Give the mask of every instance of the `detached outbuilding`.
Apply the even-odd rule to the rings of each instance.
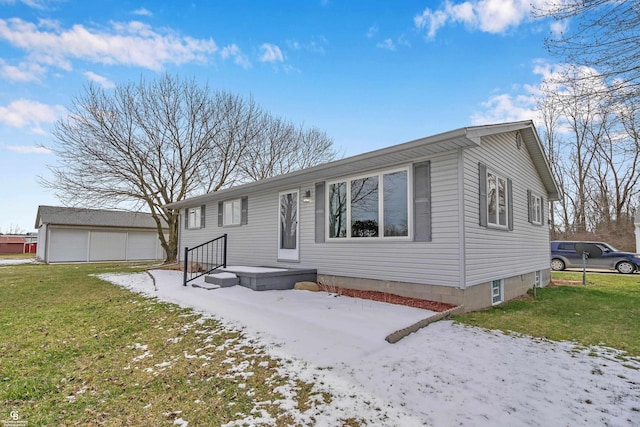
[[[37,258],[46,263],[69,262],[134,261],[165,259],[165,255],[159,240],[155,221],[149,213],[48,206],[39,206],[35,226],[38,232]]]
[[[179,255],[183,262],[190,249],[223,235],[225,264],[317,269],[319,282],[351,289],[383,292],[464,306],[465,310],[481,309],[521,295],[534,286],[545,286],[550,280],[548,201],[558,198],[558,191],[537,132],[531,121],[463,128],[279,176],[187,199],[167,206],[180,211]]]

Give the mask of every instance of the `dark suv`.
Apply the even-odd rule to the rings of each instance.
[[[578,253],[575,247],[577,243],[587,243],[596,245],[601,249],[602,253],[601,257],[587,258],[586,265],[588,268],[611,269],[616,269],[619,273],[628,274],[640,270],[640,254],[636,254],[627,252],[622,252],[607,243],[601,242],[556,241],[550,242],[551,254],[551,269],[557,271],[563,270],[566,268],[581,268],[583,264],[582,257],[582,252]]]

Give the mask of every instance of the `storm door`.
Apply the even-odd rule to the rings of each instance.
[[[299,208],[299,190],[292,190],[294,191],[282,192],[279,195],[279,220],[278,231],[279,235],[278,242],[278,260],[299,261],[299,224],[298,220]]]

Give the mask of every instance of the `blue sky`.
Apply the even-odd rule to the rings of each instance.
[[[33,231],[38,204],[59,205],[55,195],[40,186],[38,177],[49,177],[47,165],[55,165],[56,157],[43,147],[55,144],[50,134],[56,120],[63,118],[74,96],[79,95],[90,80],[108,88],[166,72],[208,83],[210,87],[253,98],[262,107],[293,122],[327,131],[339,153],[349,156],[470,125],[535,118],[533,97],[543,77],[553,68],[555,60],[547,55],[542,40],[569,24],[531,18],[531,0],[407,1],[314,0],[254,1],[237,0],[151,1],[0,0],[0,231]]]

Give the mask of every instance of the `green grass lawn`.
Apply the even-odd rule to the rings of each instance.
[[[193,426],[213,426],[244,418],[258,407],[277,419],[277,425],[292,425],[291,411],[302,411],[330,403],[333,397],[325,393],[313,392],[313,385],[286,376],[282,361],[266,356],[264,350],[238,333],[226,330],[217,323],[174,305],[143,297],[98,279],[95,274],[114,272],[140,272],[149,266],[125,264],[91,264],[57,265],[26,264],[0,267],[0,425],[14,410],[31,426],[83,425],[88,426],[171,426],[176,418],[184,418]],[[556,340],[571,340],[585,345],[601,344],[627,351],[631,355],[640,356],[640,275],[622,276],[592,274],[587,286],[559,286],[540,289],[537,297],[511,302],[483,312],[455,316],[457,321],[486,328],[513,331]],[[285,398],[295,401],[294,409],[283,409],[278,401]],[[581,274],[554,274],[554,278],[581,280]],[[358,420],[348,419],[342,425],[365,425]]]
[[[31,253],[22,253],[18,254],[0,254],[0,259],[21,259],[34,258],[35,260],[35,254]]]
[[[484,311],[455,316],[455,320],[466,324],[505,331],[511,331],[554,340],[570,340],[586,346],[593,345],[603,345],[625,351],[631,356],[640,356],[640,274],[624,275],[587,273],[587,285],[582,285],[582,273],[553,272],[552,277],[558,284],[537,290],[537,298],[531,297],[506,303]],[[561,280],[575,281],[579,284],[559,285]]]
[[[277,371],[283,362],[267,357],[262,349],[249,343],[238,333],[225,330],[213,320],[206,320],[189,310],[143,297],[98,279],[93,274],[121,271],[134,272],[143,271],[145,267],[122,264],[33,265],[0,266],[0,426],[13,410],[31,426],[87,425],[96,426],[149,426],[172,425],[176,418],[184,417],[192,425],[215,426],[250,415],[257,402],[265,402],[259,407],[278,419],[278,425],[289,425],[293,422],[277,402],[284,397],[278,387],[297,398],[299,411],[330,401],[331,395],[312,393],[312,385],[288,378]],[[356,420],[344,420],[352,425],[357,425]]]

